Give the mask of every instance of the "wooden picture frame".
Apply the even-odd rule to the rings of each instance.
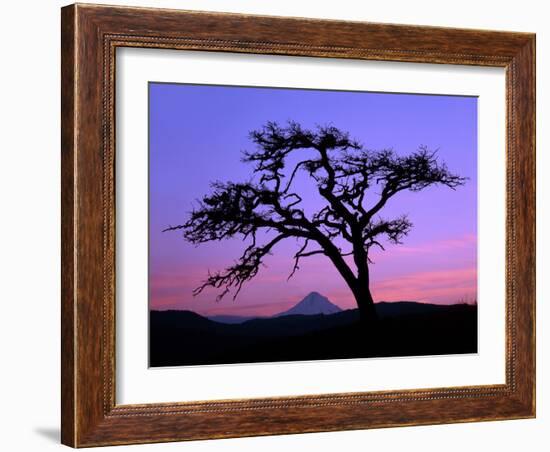
[[[63,444],[78,447],[341,430],[493,420],[530,418],[535,416],[535,34],[229,14],[75,4],[62,8],[62,436]],[[506,71],[506,384],[498,385],[354,393],[200,402],[180,402],[139,405],[116,405],[115,400],[115,133],[115,51],[119,46],[358,59],[503,67]]]

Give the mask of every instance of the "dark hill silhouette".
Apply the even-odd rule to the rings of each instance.
[[[326,297],[314,291],[310,293],[299,302],[291,308],[287,310],[271,316],[248,316],[220,315],[208,316],[208,319],[213,320],[217,322],[229,324],[241,324],[246,321],[257,318],[267,318],[280,317],[290,315],[304,315],[327,314],[333,314],[342,311],[340,307],[334,304]]]
[[[477,306],[461,304],[453,305],[439,305],[410,302],[380,303],[375,305],[380,319],[376,327],[366,332],[360,321],[358,309],[341,311],[333,314],[297,315],[287,315],[268,318],[245,319],[240,323],[223,323],[206,318],[190,311],[150,311],[150,363],[151,367],[166,366],[332,359],[472,353],[477,352]]]
[[[230,324],[240,324],[248,320],[255,319],[253,318],[258,318],[260,317],[250,316],[246,316],[226,315],[215,315],[206,317],[210,320],[221,323]]]
[[[240,324],[253,319],[266,319],[296,314],[306,315],[305,309],[301,310],[304,307],[307,309],[316,309],[318,312],[310,312],[309,315],[316,314],[326,314],[342,312],[342,309],[332,303],[326,298],[316,292],[312,292],[300,302],[290,309],[275,315],[258,317],[250,316],[221,315],[209,316],[207,318],[216,322],[228,324]],[[408,301],[388,302],[382,302],[375,303],[375,308],[378,316],[383,317],[413,314],[428,313],[440,310],[454,309],[450,306],[458,306],[456,305],[440,305]],[[323,303],[312,308],[310,299],[312,295],[324,298],[333,308],[329,307],[328,309],[333,309],[333,312],[321,312],[325,305]],[[307,306],[303,306],[303,302]],[[310,303],[309,307],[306,303]]]

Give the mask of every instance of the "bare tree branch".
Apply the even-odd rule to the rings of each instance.
[[[294,265],[292,270],[290,274],[287,279],[287,281],[291,279],[294,275],[297,270],[299,270],[299,263],[301,258],[321,254],[326,254],[325,250],[319,249],[314,250],[305,252],[310,240],[306,239],[303,245],[294,256]]]
[[[252,165],[253,178],[248,182],[214,182],[211,186],[212,192],[202,198],[185,223],[167,227],[165,231],[181,231],[186,240],[196,245],[238,237],[250,242],[235,264],[221,272],[211,274],[193,293],[198,294],[208,287],[221,289],[219,300],[234,288],[236,298],[244,283],[255,277],[266,257],[277,243],[290,237],[304,240],[294,256],[294,265],[288,279],[296,273],[302,258],[317,255],[328,257],[355,294],[361,293],[362,287],[369,282],[369,251],[374,246],[384,250],[383,240],[393,244],[400,244],[413,226],[406,216],[388,220],[376,216],[393,196],[404,190],[416,192],[432,185],[442,185],[454,190],[465,183],[466,178],[450,173],[445,164],[438,161],[437,153],[423,146],[409,155],[399,156],[391,149],[376,151],[366,149],[346,133],[333,126],[319,127],[315,130],[304,129],[297,122],[290,122],[284,127],[269,121],[263,128],[251,132],[250,137],[257,149],[243,153],[242,161]],[[313,181],[324,204],[318,211],[306,215],[303,205],[303,194],[296,192],[295,183],[299,173],[303,173]],[[257,244],[258,231],[266,232],[273,237],[263,245]],[[345,254],[335,243],[336,239],[350,244],[352,251]],[[353,254],[355,269],[351,268],[343,257]],[[316,249],[308,250],[308,245],[317,244]]]

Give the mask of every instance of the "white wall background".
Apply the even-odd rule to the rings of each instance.
[[[44,451],[61,449],[59,442],[60,294],[59,221],[60,212],[59,105],[59,51],[60,1],[8,1],[2,6],[0,92],[1,155],[0,166],[1,219],[0,224],[0,272],[2,309],[0,319],[1,372],[0,377],[0,448],[10,451]],[[545,178],[545,169],[550,166],[550,154],[543,151],[549,146],[550,132],[541,125],[549,123],[550,93],[550,36],[544,2],[534,0],[512,1],[505,0],[445,2],[424,0],[383,2],[279,0],[273,3],[256,0],[179,1],[173,0],[113,0],[119,4],[295,16],[537,32],[537,60],[538,231],[537,333],[538,337],[538,414],[536,420],[512,421],[345,432],[122,447],[114,450],[197,451],[219,451],[340,450],[431,451],[498,450],[502,452],[522,450],[545,451],[549,446],[542,436],[550,430],[549,333],[544,329],[550,310],[545,304],[550,296],[549,278],[545,278],[550,242],[544,231],[550,230],[550,214],[547,200],[550,195],[550,178]]]

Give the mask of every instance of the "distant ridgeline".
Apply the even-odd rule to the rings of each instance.
[[[190,311],[150,311],[150,363],[151,367],[191,365],[356,358],[412,356],[477,353],[477,306],[464,304],[440,305],[406,301],[396,302],[380,302],[375,305],[379,320],[376,330],[365,331],[359,321],[358,309],[343,310],[318,292],[312,292],[292,308],[269,317],[249,317],[225,315],[206,317]]]

